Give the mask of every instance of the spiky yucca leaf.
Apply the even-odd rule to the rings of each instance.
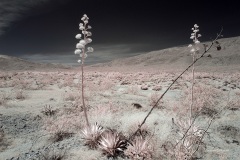
[[[149,143],[149,140],[145,140],[141,137],[136,137],[132,144],[128,146],[128,147],[125,152],[125,156],[126,155],[131,159],[135,160],[150,159],[152,158],[153,148]]]
[[[122,135],[114,131],[106,131],[101,137],[100,141],[99,142],[99,148],[102,149],[103,153],[107,155],[109,157],[115,157],[119,155],[121,153],[123,153],[123,150],[126,149],[126,145],[127,145],[126,141]]]
[[[91,148],[96,148],[98,146],[100,137],[104,130],[103,131],[103,127],[102,127],[97,123],[94,124],[89,126],[89,127],[87,126],[81,130],[83,134],[84,137],[82,138],[85,140],[85,144],[89,146]]]

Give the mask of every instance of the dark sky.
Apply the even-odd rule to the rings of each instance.
[[[224,30],[223,33],[224,37],[240,36],[240,5],[235,1],[207,1],[182,1],[140,0],[0,0],[0,54],[16,56],[42,62],[47,62],[77,64],[78,55],[74,55],[75,45],[79,41],[75,39],[75,35],[80,32],[78,28],[82,15],[87,14],[89,18],[89,24],[93,27],[92,31],[92,35],[93,42],[88,45],[94,48],[95,52],[90,54],[85,63],[90,64],[107,61],[112,59],[131,56],[165,48],[182,45],[187,45],[193,42],[189,39],[192,27],[196,22],[200,27],[200,32],[202,35],[201,41],[205,41],[215,37],[217,33],[223,26]]]

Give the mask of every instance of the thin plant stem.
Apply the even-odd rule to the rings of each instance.
[[[191,98],[190,113],[190,123],[192,123],[193,111],[194,96],[194,90],[195,76],[195,65],[193,64],[192,69],[192,81],[191,94]],[[193,52],[193,62],[195,61],[195,52]]]
[[[82,61],[81,67],[82,73],[82,98],[83,108],[84,114],[86,121],[87,126],[89,127],[90,126],[87,113],[87,109],[85,103],[84,88],[84,66],[85,52],[85,46],[83,50]],[[84,40],[86,40],[86,37],[84,33]],[[86,29],[86,24],[85,27]],[[85,29],[84,31],[86,31]]]

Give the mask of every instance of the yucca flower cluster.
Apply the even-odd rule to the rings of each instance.
[[[193,33],[191,33],[191,35],[190,39],[192,39],[194,43],[193,46],[191,43],[188,47],[192,48],[191,49],[191,51],[189,52],[194,53],[198,53],[200,49],[198,45],[200,44],[200,40],[199,42],[198,38],[201,37],[201,34],[198,34],[199,30],[199,27],[196,23],[192,29]]]
[[[85,49],[87,44],[91,43],[92,41],[92,39],[90,38],[92,35],[93,34],[89,31],[92,27],[89,25],[88,24],[89,19],[85,13],[81,19],[84,22],[79,24],[79,28],[82,32],[82,34],[78,34],[74,37],[77,39],[79,39],[79,43],[76,44],[76,47],[75,54],[79,54],[81,59],[78,60],[78,63],[81,63],[82,79],[82,101],[83,105],[84,115],[86,119],[86,123],[88,127],[90,126],[87,114],[87,109],[85,104],[84,87],[84,68],[83,70],[84,62],[85,58],[87,58],[87,53],[93,52],[94,51],[92,47],[88,47],[86,51]],[[83,34],[83,38],[82,36]]]
[[[92,42],[92,39],[90,38],[92,35],[92,34],[89,30],[92,28],[89,24],[88,26],[89,19],[85,13],[82,18],[80,19],[84,22],[79,24],[79,28],[82,32],[82,34],[78,34],[74,37],[77,39],[79,39],[79,41],[76,45],[76,49],[74,53],[77,54],[79,54],[81,59],[78,60],[78,63],[82,63],[82,64],[84,63],[84,59],[87,58],[87,53],[93,52],[95,50],[91,47],[88,47],[86,52],[86,45]]]

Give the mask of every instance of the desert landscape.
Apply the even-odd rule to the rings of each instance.
[[[239,159],[240,153],[240,49],[240,37],[219,39],[222,48],[219,51],[214,47],[203,57],[195,65],[194,100],[192,114],[195,123],[190,124],[189,117],[191,100],[192,70],[190,69],[178,79],[160,101],[156,103],[162,94],[181,73],[193,61],[188,46],[169,48],[132,57],[116,60],[106,63],[86,66],[84,76],[85,100],[90,126],[97,131],[96,135],[91,134],[89,139],[84,116],[81,93],[81,72],[80,67],[71,67],[60,65],[34,63],[13,57],[0,55],[0,160],[59,160],[64,159],[73,160],[128,159],[189,159],[187,153],[192,154],[190,159],[233,160]],[[108,143],[104,141],[104,134],[116,135],[115,148],[107,148]],[[138,132],[134,135],[150,110],[156,104],[157,104]],[[185,135],[185,142],[180,142]]]

